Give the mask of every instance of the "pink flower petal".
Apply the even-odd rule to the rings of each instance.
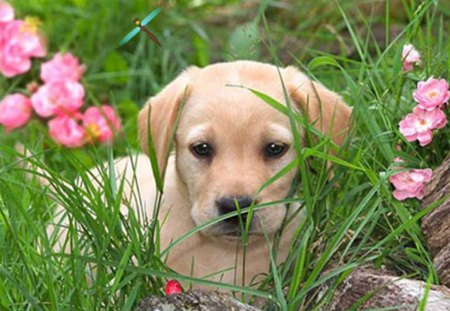
[[[62,115],[67,114],[69,115],[78,110],[83,104],[85,93],[83,86],[79,83],[71,80],[55,80],[40,87],[35,94],[33,94],[31,99],[33,104],[33,107],[37,114],[43,117],[49,117],[55,115]]]
[[[83,127],[79,125],[76,118],[65,116],[58,116],[48,122],[49,129],[49,133],[53,140],[58,143],[66,147],[73,148],[80,147],[84,145],[86,136],[86,133]]]
[[[404,119],[400,121],[399,126],[399,130],[405,137],[409,141],[418,140],[421,146],[424,146],[430,143],[432,139],[432,131],[443,127],[447,122],[446,116],[444,112],[439,109],[430,110],[426,110],[421,108],[418,106],[414,108],[413,112],[407,115]]]
[[[394,190],[393,194],[394,198],[400,201],[402,201],[408,198],[410,198],[410,193],[408,191],[404,190]]]
[[[60,54],[62,53],[57,53],[51,60],[47,62],[42,64],[40,77],[44,82],[48,83],[55,80],[68,80],[79,81],[83,75],[86,69],[86,65],[80,65],[78,58],[77,58],[70,53]]]
[[[418,191],[416,192],[415,197],[420,200],[422,200],[424,196],[424,191],[423,187]]]
[[[446,80],[442,79],[438,80],[431,77],[426,81],[419,81],[417,89],[413,93],[413,97],[416,102],[418,102],[418,106],[422,109],[430,111],[440,107],[449,100],[450,96],[449,91],[449,86]]]
[[[32,112],[31,100],[25,96],[17,93],[6,96],[0,103],[0,123],[4,126],[9,130],[20,127],[28,123],[29,119],[31,118]]]
[[[14,18],[14,10],[12,6],[8,3],[0,0],[0,23],[4,23],[12,21]]]
[[[432,169],[414,169],[412,170],[399,172],[390,176],[390,181],[393,185],[395,189],[392,195],[398,200],[404,200],[408,198],[415,198],[422,199],[424,195],[424,190],[425,184],[431,181],[432,173]]]
[[[417,135],[417,139],[419,142],[420,146],[423,146],[421,147],[428,145],[432,140],[432,134],[431,130],[429,131],[420,133]]]
[[[403,48],[402,54],[403,68],[404,71],[407,72],[412,70],[414,66],[420,62],[420,53],[416,50],[414,46],[410,44],[406,44]]]
[[[31,57],[42,57],[46,55],[45,44],[42,36],[29,22],[18,20],[14,20],[0,25],[3,31],[0,31],[0,72],[7,77],[12,77],[27,72],[31,67]]]
[[[113,137],[115,132],[120,131],[121,127],[121,123],[120,119],[116,114],[113,108],[107,105],[104,105],[99,107],[89,107],[85,112],[83,116],[83,124],[87,132],[91,138],[100,142],[106,142],[110,141]]]

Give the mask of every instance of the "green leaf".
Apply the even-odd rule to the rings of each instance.
[[[85,8],[87,3],[87,0],[73,0],[71,1],[75,4],[74,5],[80,8]]]
[[[196,33],[193,37],[193,44],[196,51],[195,58],[196,56],[196,64],[201,67],[207,66],[210,62],[209,49],[209,45],[207,41],[202,37],[197,34]]]
[[[255,89],[249,88],[244,86],[236,85],[228,85],[231,87],[240,87],[248,90],[258,97],[266,103],[268,104],[278,111],[285,115],[288,115],[288,109],[282,104],[273,98]]]
[[[128,118],[133,120],[130,120],[135,123],[135,118],[136,118],[139,111],[139,108],[137,104],[133,101],[129,99],[127,99],[120,101],[120,102],[117,106],[118,111],[121,116],[126,119]]]
[[[425,290],[417,310],[420,311],[424,311],[426,310],[427,302],[429,297],[429,293],[432,285],[433,285],[433,275],[434,274],[430,273],[427,278],[427,281],[425,286]]]
[[[339,63],[333,58],[329,56],[319,56],[314,58],[309,62],[308,67],[311,71],[319,67],[327,65],[333,66],[339,68],[341,67]]]
[[[260,35],[256,23],[250,22],[237,27],[231,34],[228,40],[227,53],[228,53],[227,57],[229,60],[240,59],[246,59],[255,60],[259,59],[260,55]]]
[[[150,159],[152,169],[157,189],[162,193],[163,191],[163,178],[162,173],[164,172],[160,172],[157,159],[155,147],[154,146],[152,134],[149,125],[148,129],[148,155]],[[148,113],[148,121],[147,119],[148,124],[150,124],[151,109],[151,106],[149,106]]]
[[[125,59],[118,53],[113,51],[109,53],[105,60],[104,65],[104,70],[109,74],[108,79],[111,83],[120,84],[126,84],[128,81],[128,72],[129,68],[127,63]]]
[[[304,153],[304,157],[307,158],[311,156],[312,156],[329,161],[330,161],[336,164],[352,169],[361,171],[365,171],[366,170],[362,167],[358,166],[332,155],[313,149],[309,148],[305,148],[303,149]]]

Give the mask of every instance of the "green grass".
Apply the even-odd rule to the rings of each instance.
[[[369,264],[379,267],[384,265],[401,275],[425,281],[429,284],[440,284],[420,228],[420,220],[429,210],[421,211],[420,202],[413,200],[398,202],[392,196],[389,181],[394,157],[400,156],[413,168],[437,167],[448,154],[450,126],[440,130],[430,146],[424,148],[406,141],[398,131],[398,121],[413,108],[412,92],[417,81],[432,75],[449,79],[450,60],[449,19],[450,5],[444,1],[392,1],[391,10],[380,9],[376,1],[307,1],[287,9],[274,2],[265,9],[265,18],[258,19],[257,7],[244,7],[237,1],[177,1],[162,5],[163,12],[150,24],[164,45],[160,49],[143,35],[119,49],[117,44],[132,26],[132,18],[145,16],[154,6],[148,6],[148,1],[12,0],[20,18],[27,14],[40,17],[49,42],[49,51],[70,50],[89,66],[83,82],[88,91],[89,104],[101,102],[104,98],[117,107],[124,122],[124,134],[111,146],[91,146],[81,150],[66,150],[55,145],[46,135],[46,128],[36,120],[26,128],[10,133],[0,130],[0,310],[132,310],[140,299],[151,294],[161,294],[166,277],[246,293],[248,300],[253,295],[268,298],[267,310],[318,310],[329,303],[335,289],[355,267]],[[263,284],[254,288],[242,288],[178,275],[164,266],[159,254],[158,225],[147,220],[148,226],[138,225],[141,214],[132,214],[126,219],[119,213],[124,183],[113,184],[109,166],[114,157],[138,153],[135,116],[148,96],[156,93],[182,69],[191,64],[203,66],[215,61],[246,58],[286,65],[295,65],[330,88],[339,92],[354,109],[354,124],[352,134],[338,153],[340,161],[327,156],[327,150],[333,147],[324,139],[299,150],[300,181],[298,192],[306,217],[291,245],[291,252],[285,263],[272,269]],[[56,195],[26,177],[27,171],[21,168],[14,145],[19,140],[37,153],[28,161],[47,170]],[[67,240],[73,250],[70,255],[55,251],[55,236],[47,233],[46,226],[52,220],[56,202],[66,208],[70,219]],[[405,76],[401,69],[400,55],[403,43],[412,42],[423,54],[423,69]],[[37,79],[38,67],[36,63],[31,74],[10,80],[0,78],[0,95],[23,88],[32,77]],[[257,40],[251,41],[234,29],[233,23],[258,25]],[[253,93],[289,115],[292,121],[302,124],[302,120],[261,94]],[[327,180],[327,160],[336,162],[333,180]],[[88,168],[107,162],[97,177],[89,174]],[[74,190],[76,175],[84,181],[84,190]],[[92,182],[96,178],[104,185],[104,198]],[[95,278],[85,277],[95,271]]]

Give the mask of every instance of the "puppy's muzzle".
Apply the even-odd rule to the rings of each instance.
[[[247,208],[254,203],[254,198],[250,196],[226,196],[228,197],[223,197],[216,201],[218,212],[220,216]],[[237,235],[242,227],[246,224],[248,216],[248,211],[243,211],[242,213],[238,213],[238,215],[234,216],[223,221],[223,226],[226,232],[223,233],[227,234],[233,234]]]

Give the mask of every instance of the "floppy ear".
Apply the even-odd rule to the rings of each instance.
[[[284,79],[290,96],[296,105],[300,108],[302,112],[307,114],[308,122],[325,135],[330,136],[333,142],[340,146],[346,137],[351,126],[351,119],[352,109],[343,100],[339,95],[329,90],[319,83],[311,81],[307,76],[294,67],[286,67]]]
[[[159,171],[163,176],[165,170],[170,149],[170,138],[175,129],[177,116],[182,102],[186,100],[188,95],[188,85],[191,80],[194,73],[199,68],[195,67],[190,67],[183,72],[174,80],[155,96],[150,98],[139,113],[138,118],[138,135],[141,147],[144,152],[148,154],[148,141],[149,125],[157,159]]]

